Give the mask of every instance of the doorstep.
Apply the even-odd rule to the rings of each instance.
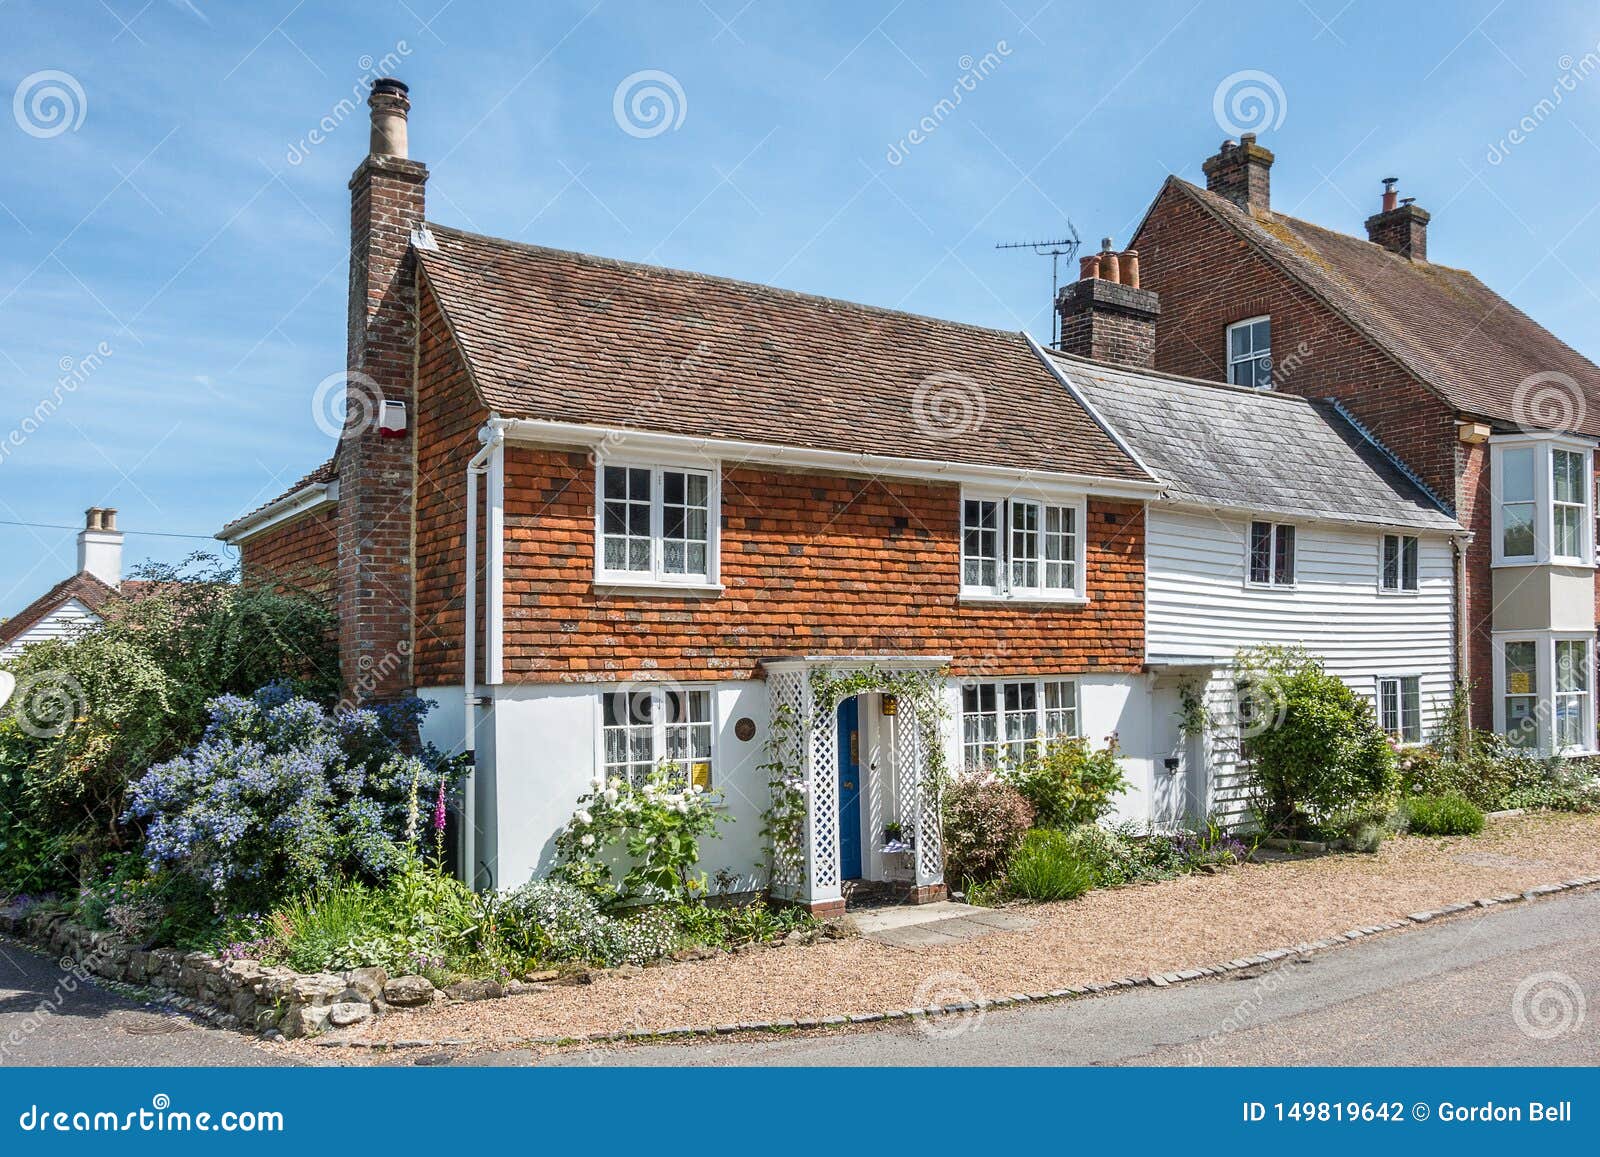
[[[1018,931],[1034,927],[1034,921],[1011,912],[947,901],[924,905],[869,910],[851,914],[848,919],[862,937],[887,945],[906,948],[940,946],[973,939],[1003,931]]]

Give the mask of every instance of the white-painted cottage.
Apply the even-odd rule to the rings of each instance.
[[[1048,356],[1066,384],[1165,487],[1146,520],[1146,663],[1151,681],[1155,755],[1147,811],[1152,821],[1177,824],[1206,814],[1241,815],[1246,790],[1239,767],[1233,656],[1242,648],[1264,645],[1302,646],[1376,706],[1381,725],[1399,745],[1425,742],[1451,701],[1457,652],[1456,575],[1466,543],[1466,533],[1407,471],[1335,403],[1106,365],[1054,351]],[[1213,725],[1202,734],[1186,734],[1184,700],[1200,693]]]
[[[117,527],[117,510],[107,508],[89,508],[84,528],[77,533],[77,571],[0,624],[0,663],[17,654],[30,643],[66,636],[86,626],[100,623],[100,610],[125,585],[122,579],[123,534]],[[137,586],[137,580],[126,585]]]

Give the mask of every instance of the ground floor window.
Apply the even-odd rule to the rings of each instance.
[[[602,694],[602,732],[603,772],[607,779],[617,775],[640,785],[662,762],[675,764],[688,782],[708,791],[712,786],[714,732],[711,690],[674,687],[647,687],[634,685],[627,689]]]
[[[993,769],[1004,763],[1018,762],[1040,747],[1042,740],[1081,735],[1077,684],[1071,680],[1012,680],[966,684],[963,688],[962,726],[964,766],[970,772]]]
[[[1380,726],[1397,743],[1421,743],[1422,737],[1420,679],[1415,676],[1379,677],[1378,682],[1378,707]]]
[[[1594,653],[1592,640],[1586,636],[1558,636],[1546,634],[1523,638],[1506,638],[1497,641],[1495,679],[1498,729],[1516,746],[1553,753],[1595,748],[1595,716],[1592,690]]]

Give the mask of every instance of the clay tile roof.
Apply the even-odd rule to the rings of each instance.
[[[275,497],[242,514],[231,521],[219,532],[219,536],[226,534],[232,528],[290,497],[309,486],[329,483],[337,479],[337,454],[335,454]]]
[[[90,611],[98,613],[107,602],[117,596],[117,590],[88,572],[80,572],[60,583],[0,625],[0,645],[9,644],[58,608],[75,599],[83,603]]]
[[[1148,481],[1148,477],[1080,407],[1037,359],[1025,336],[714,277],[519,244],[429,224],[436,248],[418,248],[419,260],[487,406],[501,415],[938,461]]]
[[[1226,199],[1176,177],[1168,181],[1228,225],[1361,330],[1421,380],[1432,386],[1458,411],[1514,426],[1548,424],[1600,436],[1600,368],[1483,284],[1469,272],[1429,262],[1414,262],[1367,241],[1276,213],[1253,216]],[[1577,384],[1577,397],[1561,382],[1547,390],[1545,409],[1535,399],[1543,379],[1533,382],[1518,399],[1519,385],[1541,373],[1563,375]]]

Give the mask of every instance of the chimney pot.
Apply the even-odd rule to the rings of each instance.
[[[1394,177],[1386,177],[1382,179],[1383,188],[1381,212],[1388,212],[1394,209],[1397,203],[1397,193],[1395,188],[1398,179]]]
[[[369,151],[372,155],[380,155],[408,159],[407,121],[410,105],[407,85],[394,78],[382,78],[374,82],[368,101],[371,112],[371,131]]]
[[[92,508],[86,508],[85,515],[85,529],[92,530],[96,530],[100,529],[101,523],[101,508]]]
[[[1092,279],[1098,276],[1099,254],[1091,254],[1080,258],[1080,280]]]
[[[1112,282],[1121,282],[1121,277],[1119,255],[1114,251],[1109,249],[1109,238],[1107,247],[1099,256],[1099,277],[1104,280]]]
[[[1130,249],[1123,253],[1121,263],[1122,283],[1134,289],[1140,288],[1140,279],[1139,256],[1137,250]]]
[[[118,529],[116,523],[118,511],[114,508],[104,508],[102,511],[102,529],[109,531],[115,531]]]
[[[116,509],[94,507],[87,509],[85,527],[77,536],[78,572],[90,574],[113,587],[119,586],[121,581],[123,534],[116,527]]]

